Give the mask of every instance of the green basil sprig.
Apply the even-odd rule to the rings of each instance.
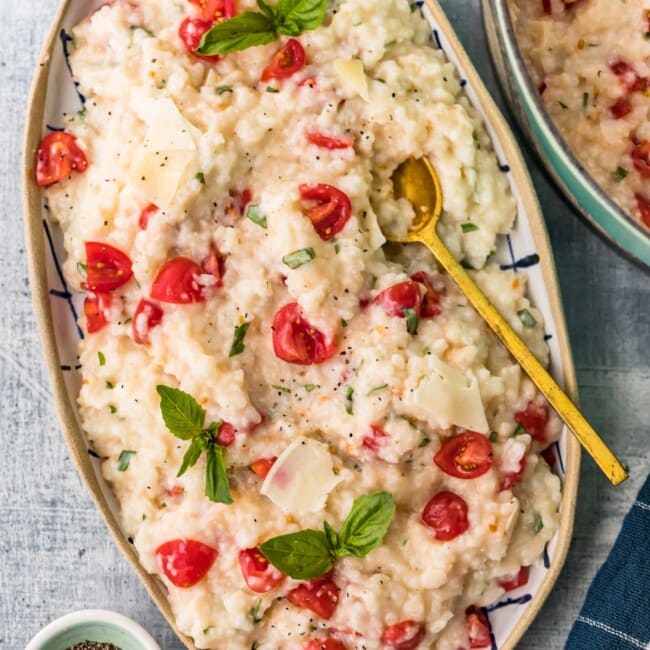
[[[324,531],[309,529],[272,538],[261,544],[259,548],[262,553],[273,566],[294,579],[313,579],[328,573],[333,567],[336,560],[346,556],[364,557],[382,543],[395,513],[395,504],[392,495],[386,492],[377,492],[358,497],[338,533],[328,522],[324,522]]]
[[[161,399],[160,406],[162,416],[166,426],[173,435],[183,440],[191,440],[190,444],[185,454],[177,476],[181,476],[197,463],[202,453],[206,454],[206,469],[205,494],[211,501],[228,504],[233,503],[229,488],[229,484],[222,448],[216,441],[222,422],[214,422],[204,428],[206,412],[191,395],[178,389],[163,385],[157,385],[157,391]]]
[[[217,24],[205,33],[197,51],[203,55],[221,55],[272,42],[278,39],[279,35],[297,36],[303,31],[316,29],[323,21],[327,7],[327,0],[279,0],[277,7],[271,7],[263,0],[256,0],[261,12],[246,12]]]

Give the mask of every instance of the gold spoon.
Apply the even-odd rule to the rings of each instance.
[[[398,198],[406,198],[413,206],[416,215],[411,228],[403,238],[386,235],[389,241],[404,243],[420,242],[429,249],[528,375],[559,415],[573,432],[581,444],[613,484],[618,485],[628,477],[627,472],[573,403],[506,321],[495,308],[439,238],[435,228],[442,211],[442,191],[437,173],[428,159],[424,157],[419,159],[409,158],[397,168],[393,174],[394,195]]]

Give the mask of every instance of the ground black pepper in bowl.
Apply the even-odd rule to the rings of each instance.
[[[86,641],[74,644],[65,650],[122,650],[117,646],[110,643],[104,643],[92,641]]]

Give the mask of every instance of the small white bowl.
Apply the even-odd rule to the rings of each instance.
[[[113,644],[121,650],[161,650],[155,640],[139,625],[130,619],[120,614],[105,610],[80,610],[66,615],[53,621],[40,631],[27,645],[25,650],[66,650],[75,644],[90,641]]]

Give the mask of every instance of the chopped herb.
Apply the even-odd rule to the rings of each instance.
[[[229,357],[232,357],[241,354],[245,349],[244,339],[250,326],[250,322],[247,322],[235,327],[233,339],[231,347],[229,353]]]
[[[296,269],[314,259],[315,255],[313,248],[303,248],[286,255],[282,258],[282,262],[291,269]]]
[[[492,431],[491,433],[490,431],[489,438],[490,442],[494,442],[498,441],[498,433],[494,431]]]
[[[104,366],[106,363],[106,359],[104,354],[102,351],[98,351],[98,356],[99,364],[100,366]]]
[[[312,392],[316,387],[316,385],[314,384],[308,384],[305,386],[305,390],[308,392]]]
[[[475,224],[467,222],[460,225],[463,233],[467,233],[471,232],[476,231],[480,228]]]
[[[369,396],[381,391],[388,387],[388,384],[383,384],[375,387],[369,390],[366,395]]]
[[[378,277],[373,274],[372,276],[371,274],[369,285],[370,285],[370,289],[374,289],[376,285]]]
[[[109,407],[111,414],[113,414],[117,413],[118,408],[114,405],[112,403]]]
[[[409,538],[404,538],[406,539],[402,540],[402,546],[406,546],[409,540],[407,539]]]
[[[513,437],[515,437],[527,433],[526,429],[520,424],[518,424],[513,433]]]
[[[215,92],[219,95],[221,95],[225,93],[231,93],[233,92],[232,87],[225,85],[221,85],[223,86],[218,86],[215,88]]]
[[[77,265],[77,269],[79,273],[83,278],[87,277],[87,265],[84,263],[78,260]]]
[[[273,93],[278,93],[281,91],[278,89],[267,85],[266,92]]]
[[[259,614],[260,607],[262,603],[262,599],[258,599],[249,611],[249,616],[251,617],[254,624],[261,622],[262,618]]]
[[[517,312],[517,314],[523,324],[526,328],[532,328],[536,326],[537,322],[530,312],[526,309],[522,309]]]
[[[137,452],[133,450],[122,450],[117,460],[117,468],[119,472],[124,472],[129,468],[130,460]]]
[[[618,183],[628,176],[629,172],[624,168],[619,166],[613,174],[613,178],[614,182]]]
[[[337,242],[335,242],[334,245],[335,254],[339,255],[338,254],[340,253],[340,244]]]
[[[348,414],[353,415],[353,403],[354,389],[348,385],[345,396],[345,409]]]
[[[585,92],[584,94],[583,92],[582,104],[583,110],[587,108],[589,99],[589,93]]]
[[[272,389],[273,388],[280,391],[284,393],[291,394],[291,390],[287,387],[279,385],[272,385]]]
[[[208,634],[210,630],[214,629],[216,627],[212,625],[208,626],[203,629],[203,634]]]
[[[385,84],[386,83],[385,79],[381,78],[376,78],[375,81]],[[395,44],[396,41],[391,41],[387,43],[386,42],[385,47],[388,47],[394,44]]]
[[[423,448],[427,446],[431,441],[431,439],[427,437],[424,437],[418,445],[418,448]]]
[[[472,137],[475,142],[478,142],[479,136],[478,137],[478,132],[475,128],[472,133]]]
[[[540,514],[536,513],[535,512],[532,529],[534,534],[538,534],[543,528],[544,526],[543,524],[543,520]]]
[[[403,308],[402,310],[404,317],[406,321],[407,330],[409,333],[414,335],[417,334],[418,325],[419,323],[416,311],[411,308]]]
[[[110,390],[114,389],[114,384],[110,381],[107,380],[106,383],[106,388]]]
[[[410,5],[410,7],[411,13],[415,13],[418,9],[418,5],[415,3],[414,3]]]
[[[197,180],[203,185],[205,185],[205,176],[203,172],[198,172],[195,176],[196,180]]]
[[[562,102],[560,101],[558,102],[559,104],[562,108],[563,109],[568,109],[568,106]]]
[[[258,204],[252,204],[248,206],[246,215],[252,222],[261,227],[267,229],[267,220],[260,209]]]
[[[587,44],[589,48],[590,47],[593,48],[593,47],[597,47],[601,44],[599,43],[591,42]]]
[[[602,70],[598,70],[597,72],[597,76],[600,77],[601,77],[602,73]]]
[[[343,328],[347,327],[348,323],[349,322],[342,318],[341,317],[340,321]]]

